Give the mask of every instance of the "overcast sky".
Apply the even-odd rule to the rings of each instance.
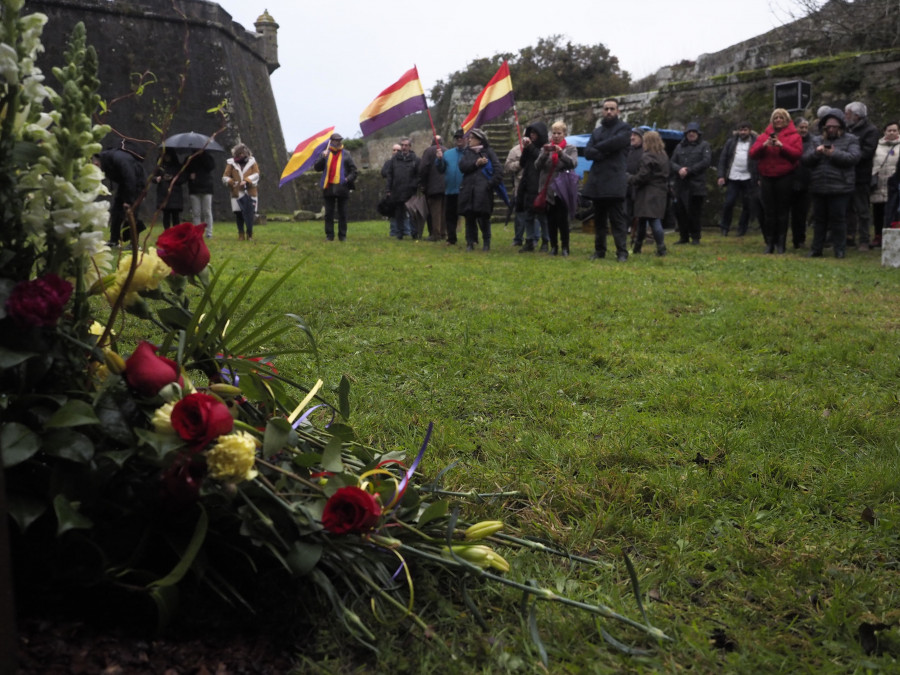
[[[263,0],[262,4],[243,0],[220,0],[219,4],[248,31],[265,8],[278,24],[279,68],[270,76],[287,147],[291,149],[308,137],[331,125],[347,138],[359,137],[359,114],[383,90],[415,64],[427,96],[432,86],[475,59],[536,45],[539,38],[561,33],[574,43],[586,45],[604,44],[619,61],[620,67],[636,79],[684,59],[695,60],[700,54],[715,52],[786,23],[796,0],[744,0],[735,3],[718,0],[639,0],[615,2],[599,0],[570,0],[558,4],[521,2],[440,3],[429,0],[333,0],[329,3],[294,0]],[[453,8],[462,6],[478,8],[468,13]],[[621,92],[596,92],[598,97]]]

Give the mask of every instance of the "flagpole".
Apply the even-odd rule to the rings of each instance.
[[[517,107],[514,102],[513,108],[517,134],[520,150],[523,148],[523,140],[521,132],[520,124],[518,116]]]

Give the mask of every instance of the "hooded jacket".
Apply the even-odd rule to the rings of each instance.
[[[677,193],[682,197],[689,196],[703,196],[707,195],[706,170],[711,166],[711,150],[709,144],[703,140],[699,127],[696,123],[688,123],[685,132],[685,136],[675,149],[670,161],[670,173],[674,180]],[[696,142],[690,142],[687,137],[687,132],[696,131],[698,135]],[[678,176],[680,168],[688,168],[688,175],[683,179]]]
[[[803,153],[803,140],[797,131],[793,121],[789,120],[787,126],[777,132],[777,138],[782,143],[781,147],[766,144],[775,131],[771,122],[762,134],[757,137],[750,150],[750,157],[756,161],[759,175],[768,178],[775,178],[787,175],[795,169]]]
[[[525,129],[525,136],[529,139],[532,132],[537,133],[537,139],[531,142],[523,148],[519,161],[522,172],[518,188],[524,192],[523,201],[525,208],[531,208],[535,199],[540,191],[539,179],[540,170],[535,166],[535,162],[539,156],[544,145],[548,143],[549,133],[546,125],[542,122],[534,122]]]
[[[860,158],[860,146],[857,137],[846,132],[846,126],[841,111],[833,111],[820,119],[819,126],[823,128],[827,120],[833,117],[839,121],[843,132],[837,139],[826,141],[834,146],[831,157],[816,152],[816,148],[826,142],[821,135],[813,137],[808,148],[802,156],[802,162],[810,168],[810,193],[824,195],[853,193],[855,186],[855,168]]]

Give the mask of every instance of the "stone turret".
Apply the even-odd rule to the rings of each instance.
[[[230,148],[238,142],[248,144],[261,168],[260,212],[295,210],[298,196],[292,183],[279,188],[279,177],[288,157],[269,76],[279,66],[277,54],[277,22],[265,11],[255,23],[256,32],[244,28],[216,3],[206,0],[132,0],[123,3],[106,0],[25,0],[25,12],[42,12],[49,17],[42,40],[46,50],[37,60],[51,87],[56,85],[50,69],[61,64],[68,34],[76,21],[85,22],[88,43],[94,46],[99,56],[100,95],[110,106],[101,119],[115,130],[102,146],[118,145],[120,135],[145,141],[148,147],[146,167],[150,172],[161,130],[167,136],[190,130],[212,136],[227,152],[214,152],[217,182],[212,206],[218,222],[232,222],[230,196],[219,183]],[[151,194],[143,217],[149,217],[153,198]],[[142,77],[140,93],[135,90],[135,79]]]
[[[256,32],[262,36],[262,51],[270,74],[279,67],[278,54],[277,33],[279,26],[266,9],[263,14],[259,16],[254,24]]]

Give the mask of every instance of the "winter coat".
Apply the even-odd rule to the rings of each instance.
[[[535,167],[539,170],[539,191],[542,190],[549,177],[550,183],[547,189],[547,201],[552,204],[556,204],[557,194],[550,172],[553,167],[552,160],[552,153],[542,149],[535,163]],[[556,167],[553,172],[554,177],[559,172],[574,169],[577,164],[577,148],[572,145],[566,145],[561,154],[560,152]]]
[[[643,152],[637,172],[628,179],[635,192],[633,215],[638,218],[661,219],[665,217],[668,192],[669,160],[665,153]]]
[[[808,191],[810,178],[810,169],[802,160],[802,154],[801,159],[792,176],[792,190],[796,192]],[[813,136],[808,133],[805,137],[801,137],[802,143],[803,154],[806,154],[813,140]]]
[[[483,146],[479,152],[468,146],[460,157],[459,168],[463,175],[459,196],[459,212],[465,214],[489,215],[493,212],[494,194],[494,189],[502,180],[502,167],[493,149],[488,146]],[[488,165],[481,167],[476,166],[476,160],[480,157],[487,157],[489,161]],[[487,176],[485,170],[491,166],[491,177]]]
[[[215,169],[215,161],[212,155],[206,151],[202,151],[200,154],[187,160],[187,167],[185,172],[188,176],[188,191],[190,195],[199,194],[212,194],[214,190],[214,186],[213,173]]]
[[[444,176],[446,168],[446,164],[442,162],[438,162],[436,154],[438,146],[433,144],[423,152],[420,165],[419,176],[419,184],[422,188],[427,196],[439,196],[444,195],[446,186]]]
[[[510,150],[507,156],[504,167],[505,172],[513,177],[513,186],[514,194],[517,194],[521,180],[522,172],[522,168],[520,162],[523,147],[517,143]]]
[[[187,171],[182,172],[180,176],[178,174],[182,166],[180,162],[169,162],[164,160],[156,167],[155,176],[161,179],[156,185],[156,208],[177,211],[183,210],[184,206],[182,185],[187,181]],[[169,193],[171,185],[171,194]]]
[[[450,195],[458,195],[462,179],[462,174],[459,169],[459,161],[463,151],[455,147],[445,151],[442,160],[445,167],[444,171],[445,185],[445,194]]]
[[[720,154],[717,169],[717,174],[718,178],[728,180],[730,171],[733,163],[736,150],[740,139],[738,134],[733,134],[728,140]],[[747,167],[750,174],[750,179],[755,184],[758,180],[759,173],[756,160],[751,157],[749,151],[752,147],[758,136],[755,132],[750,132],[748,139],[748,150]]]
[[[323,191],[323,196],[328,197],[335,197],[341,199],[349,197],[350,191],[354,189],[356,181],[358,177],[358,170],[351,155],[347,150],[342,148],[340,151],[342,154],[342,166],[344,177],[340,184],[329,184]],[[329,148],[318,157],[313,166],[314,170],[322,172],[326,170],[328,158],[328,154],[331,152]],[[384,168],[381,173],[384,175]]]
[[[803,146],[802,139],[798,133],[793,122],[789,120],[786,127],[777,132],[777,139],[782,143],[781,147],[766,144],[775,132],[774,127],[770,124],[763,133],[759,135],[751,147],[750,156],[757,161],[757,166],[760,176],[768,178],[775,178],[787,175],[795,169],[803,153]]]
[[[617,118],[608,122],[604,119],[593,131],[584,151],[584,158],[593,162],[581,194],[588,199],[598,199],[613,198],[624,199],[627,190],[626,157],[630,144],[631,126]]]
[[[711,150],[709,144],[698,135],[698,140],[692,143],[685,137],[678,145],[674,151],[670,161],[670,172],[674,182],[676,193],[681,199],[692,196],[703,196],[707,195],[706,172],[711,164]],[[681,168],[688,168],[688,175],[683,179],[677,174]]]
[[[142,161],[135,154],[121,148],[115,148],[99,152],[100,167],[106,178],[116,185],[114,201],[118,205],[127,204],[134,205],[144,188],[147,176]]]
[[[847,132],[856,136],[859,142],[860,158],[855,169],[855,183],[869,185],[871,179],[874,157],[881,134],[875,125],[865,118],[858,121],[852,126],[847,126]]]
[[[537,140],[532,141],[523,148],[520,158],[520,165],[522,172],[519,189],[523,191],[522,202],[526,209],[531,207],[540,190],[539,179],[539,171],[535,164],[543,146],[548,143],[549,137],[547,126],[542,122],[534,122],[526,128],[526,137],[530,138],[530,133],[535,132],[538,136]]]
[[[884,138],[879,140],[874,158],[871,175],[878,176],[877,187],[871,192],[870,203],[885,203],[888,198],[887,181],[895,172],[900,154],[900,140],[894,141],[888,141]]]
[[[401,151],[393,155],[388,166],[386,188],[394,202],[405,202],[417,192],[418,184],[419,161],[416,155],[411,151],[405,154]]]
[[[833,153],[831,157],[815,152],[816,148],[823,144],[823,138],[819,136],[814,136],[802,159],[803,163],[810,168],[810,182],[809,191],[814,194],[841,194],[852,193],[855,188],[855,167],[860,158],[860,148],[858,139],[854,135],[844,132],[840,137],[832,141]]]
[[[241,210],[237,200],[244,194],[248,194],[255,202],[258,197],[258,185],[260,177],[258,165],[254,157],[249,157],[243,166],[236,162],[233,158],[229,158],[226,163],[226,167],[222,179],[223,184],[230,189],[232,211],[237,212]]]

